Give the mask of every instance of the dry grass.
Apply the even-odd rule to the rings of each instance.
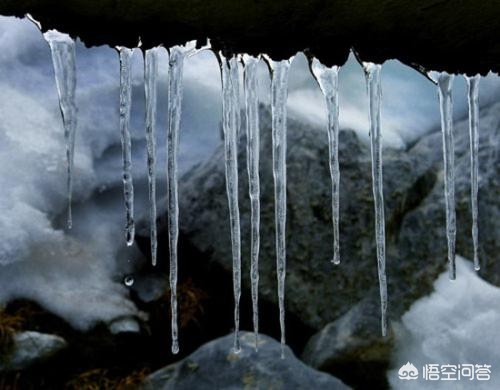
[[[5,357],[12,349],[14,345],[14,335],[22,328],[24,321],[25,317],[22,316],[21,313],[7,313],[4,309],[0,309],[0,356]]]
[[[179,284],[177,289],[179,324],[180,328],[184,328],[193,323],[198,323],[198,319],[203,313],[203,303],[208,297],[205,291],[195,286],[195,285],[191,279],[187,279],[186,281]],[[159,305],[159,312],[157,312],[158,316],[160,317],[164,316],[167,310],[170,317],[170,289],[167,289],[163,295],[158,301]]]
[[[131,373],[125,377],[118,377],[111,374],[109,370],[100,368],[96,368],[82,373],[66,383],[65,388],[69,390],[133,390],[138,388],[144,381],[147,376],[150,372],[150,370],[146,368]]]

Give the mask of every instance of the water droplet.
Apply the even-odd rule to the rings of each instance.
[[[131,276],[126,276],[124,279],[124,283],[127,287],[131,287],[134,283],[134,278]]]

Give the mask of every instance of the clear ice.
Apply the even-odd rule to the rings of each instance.
[[[291,63],[293,58],[287,60],[275,61],[268,59],[269,66],[271,71],[271,100],[272,122],[272,150],[275,206],[276,254],[279,311],[281,335],[281,357],[284,358],[285,338],[285,288],[286,266],[286,150],[287,112],[286,107],[288,92],[288,76]]]
[[[329,163],[332,187],[332,214],[333,236],[333,256],[332,261],[335,265],[340,263],[339,213],[339,190],[340,176],[338,156],[338,145],[339,123],[338,77],[339,67],[337,66],[327,67],[314,58],[311,63],[311,69],[313,74],[321,89],[326,101],[328,116],[328,131],[329,153]]]
[[[179,233],[178,218],[179,214],[178,199],[178,162],[179,136],[183,87],[183,69],[184,59],[186,55],[186,48],[181,46],[174,46],[169,51],[169,85],[168,94],[169,98],[168,115],[169,122],[167,134],[167,185],[168,227],[170,266],[170,275],[169,275],[171,295],[171,321],[172,343],[171,349],[174,354],[178,353],[179,349],[178,336],[177,303],[177,275],[178,271],[177,246]]]
[[[480,268],[480,265],[478,255],[478,176],[479,166],[478,162],[479,140],[479,106],[478,102],[480,75],[477,75],[472,77],[466,77],[468,92],[469,124],[470,145],[471,163],[471,198],[472,220],[473,255],[474,268],[477,272]]]
[[[240,113],[239,90],[239,70],[237,58],[233,56],[230,60],[226,59],[222,53],[219,53],[222,81],[222,107],[225,161],[226,188],[227,192],[229,208],[231,238],[233,267],[233,278],[234,300],[235,304],[234,311],[235,328],[234,337],[234,351],[240,352],[239,325],[239,305],[241,293],[241,250],[240,221],[238,199],[238,174],[237,155],[238,133]]]
[[[131,146],[131,139],[129,127],[130,126],[131,104],[132,93],[131,80],[131,58],[134,50],[124,47],[116,47],[119,53],[120,65],[120,107],[119,111],[120,115],[120,127],[122,151],[123,169],[123,179],[124,201],[126,212],[126,224],[125,229],[127,246],[131,246],[134,241],[135,232],[134,215],[134,191],[132,175]]]
[[[148,184],[149,188],[150,216],[150,242],[152,265],[155,266],[157,261],[157,237],[156,214],[156,120],[157,98],[157,76],[158,72],[157,59],[157,48],[153,48],[145,51],[144,74],[145,99],[146,101],[146,131],[147,153]]]
[[[381,102],[382,96],[380,75],[381,73],[381,65],[370,63],[363,63],[364,68],[369,99],[369,121],[371,148],[373,191],[375,214],[375,228],[378,272],[381,306],[381,325],[382,335],[386,337],[387,331],[387,317],[386,319],[388,301],[387,294],[385,243],[385,220],[383,186],[383,170],[382,147],[382,141],[380,117],[381,117]]]
[[[438,88],[440,104],[441,122],[443,145],[444,169],[444,184],[445,196],[446,218],[446,231],[448,246],[449,277],[452,281],[456,278],[455,255],[456,227],[455,194],[454,157],[453,123],[452,116],[453,109],[452,102],[452,88],[454,76],[444,72],[439,74],[438,79]]]
[[[258,306],[259,263],[260,231],[260,190],[259,167],[260,138],[259,115],[258,82],[257,73],[259,58],[243,55],[244,73],[244,84],[246,127],[247,153],[247,167],[249,182],[249,194],[251,209],[251,267],[250,272],[253,315],[253,322],[255,338],[255,350],[258,350],[258,331],[259,327]]]
[[[55,30],[50,30],[43,34],[43,36],[50,46],[59,101],[60,110],[62,115],[66,146],[67,168],[67,181],[68,207],[67,224],[68,228],[72,228],[72,197],[74,154],[75,136],[77,125],[77,110],[75,101],[76,81],[75,43],[69,35],[61,33]]]

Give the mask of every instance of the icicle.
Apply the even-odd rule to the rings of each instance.
[[[479,139],[479,108],[478,101],[480,74],[472,77],[465,77],[467,82],[468,92],[469,120],[470,147],[471,157],[471,198],[472,220],[472,231],[474,259],[474,267],[477,272],[480,268],[480,265],[478,255],[478,172],[479,168],[478,161]]]
[[[176,354],[179,350],[178,337],[177,312],[177,247],[179,231],[178,222],[179,209],[178,206],[178,195],[177,160],[179,141],[179,136],[183,83],[183,66],[186,50],[184,47],[176,46],[170,49],[169,66],[170,79],[169,80],[169,106],[168,110],[169,124],[167,135],[167,190],[168,222],[170,261],[171,315],[172,353]]]
[[[380,75],[381,71],[381,65],[370,63],[363,63],[364,67],[369,98],[369,121],[371,145],[372,171],[373,190],[375,213],[375,227],[377,254],[378,272],[381,306],[381,323],[382,335],[386,337],[387,331],[387,321],[386,317],[387,307],[387,286],[385,266],[386,266],[385,251],[385,217],[384,208],[382,158],[382,141],[380,117],[381,115],[381,99],[382,97]]]
[[[287,113],[286,108],[288,89],[288,75],[292,59],[279,61],[274,61],[268,58],[269,66],[271,70],[271,93],[272,127],[273,169],[274,183],[276,239],[276,253],[279,309],[280,315],[281,343],[281,357],[284,358],[285,336],[285,310],[284,306],[285,290],[286,264],[286,129],[286,119]]]
[[[156,136],[155,132],[156,128],[156,100],[157,54],[157,48],[153,48],[145,51],[145,73],[144,71],[145,85],[146,113],[146,130],[147,152],[148,177],[150,209],[150,242],[152,265],[155,266],[157,261],[157,240],[156,217]]]
[[[134,50],[124,47],[116,47],[119,53],[120,63],[120,125],[122,152],[123,170],[124,201],[126,212],[126,225],[125,229],[127,246],[131,246],[134,241],[135,232],[134,215],[134,191],[131,167],[131,138],[129,129],[131,109],[132,88],[131,87],[131,58]]]
[[[449,279],[453,280],[456,278],[455,255],[456,225],[454,170],[454,147],[452,117],[452,87],[454,76],[444,72],[439,74],[438,80],[438,84],[441,118],[441,123],[443,142],[443,150],[445,178],[444,182],[445,194],[446,218],[446,230],[448,245]]]
[[[238,178],[237,155],[237,141],[239,112],[240,108],[239,99],[237,92],[236,84],[239,83],[238,62],[234,56],[228,61],[221,52],[219,58],[221,68],[222,82],[222,97],[223,125],[225,157],[226,188],[228,197],[232,247],[233,269],[233,283],[235,307],[234,312],[235,322],[234,351],[240,352],[239,325],[239,304],[241,292],[241,254],[240,225],[238,199]]]
[[[317,59],[313,58],[311,65],[311,70],[323,93],[326,101],[328,117],[329,162],[332,187],[332,213],[333,235],[333,257],[332,261],[335,265],[340,263],[339,241],[339,189],[340,177],[338,155],[339,112],[338,93],[338,76],[339,66],[334,66],[329,68],[320,63]]]
[[[253,320],[255,339],[255,349],[257,352],[258,346],[258,326],[259,322],[258,311],[259,257],[260,235],[260,190],[259,167],[260,130],[259,125],[258,90],[257,71],[259,60],[260,59],[246,55],[243,57],[244,69],[244,81],[245,103],[246,125],[247,151],[247,168],[249,180],[249,194],[251,206],[251,268],[250,272],[251,280],[251,287],[253,314]]]
[[[75,100],[76,78],[75,44],[69,35],[61,33],[55,30],[50,30],[43,34],[50,47],[51,51],[56,83],[59,99],[59,104],[64,126],[64,133],[66,144],[67,168],[67,181],[68,207],[67,224],[68,228],[72,228],[72,197],[74,154],[75,135],[77,126],[77,119],[76,115],[77,111]]]

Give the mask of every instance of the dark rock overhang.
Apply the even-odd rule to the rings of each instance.
[[[253,54],[266,53],[274,59],[287,58],[302,50],[328,65],[344,63],[351,47],[357,52],[362,60],[380,63],[387,59],[397,59],[411,66],[454,73],[485,74],[489,71],[500,71],[500,2],[496,0],[275,0],[67,0],[0,0],[0,14],[22,16],[27,12],[41,22],[44,29],[54,28],[78,37],[88,46],[105,44],[135,46],[140,36],[145,48],[163,43],[167,47],[195,39],[202,44],[210,37],[213,50]]]

